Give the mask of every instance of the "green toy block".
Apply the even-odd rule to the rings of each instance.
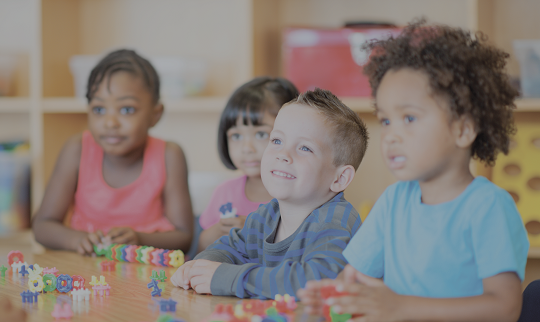
[[[160,282],[165,282],[165,281],[167,278],[164,270],[160,270],[159,276],[158,277],[158,273],[155,269],[154,271],[153,269],[152,274],[150,277],[152,279],[162,281]]]
[[[330,308],[330,313],[331,321],[334,322],[345,322],[352,318],[352,316],[353,315],[344,313],[345,314],[338,314],[334,312],[333,307]]]

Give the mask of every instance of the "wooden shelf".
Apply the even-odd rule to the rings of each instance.
[[[171,100],[164,99],[165,110],[170,113],[177,113],[181,112],[188,113],[220,113],[224,108],[227,101],[227,97],[192,97],[188,98]],[[86,113],[87,104],[85,99],[68,97],[63,97],[59,98],[47,98],[43,99],[42,103],[43,113]]]
[[[529,250],[528,254],[528,258],[536,258],[536,259],[540,258],[540,247],[530,247]]]
[[[30,109],[30,102],[29,98],[23,97],[0,97],[0,113],[27,113]]]
[[[516,101],[517,110],[516,108],[517,113],[518,112],[540,112],[540,98],[521,98]]]

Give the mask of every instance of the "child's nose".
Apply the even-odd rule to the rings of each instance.
[[[291,163],[292,159],[289,154],[285,151],[281,151],[277,154],[276,158],[279,162],[280,161],[287,163]]]
[[[105,124],[107,128],[116,128],[119,126],[119,122],[117,117],[114,115],[106,115],[105,120]]]
[[[244,141],[243,139],[242,151],[245,153],[251,153],[255,151],[255,148],[252,140],[248,138],[247,137]]]
[[[401,139],[400,134],[393,130],[389,131],[388,131],[384,134],[383,141],[383,142],[388,144],[397,143],[401,141]]]

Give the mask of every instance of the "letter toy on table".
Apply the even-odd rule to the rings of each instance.
[[[26,302],[30,303],[37,302],[37,296],[40,294],[37,292],[32,292],[28,290],[21,293],[20,294],[22,298],[22,303],[26,303]]]
[[[6,266],[2,265],[1,267],[0,265],[0,273],[1,277],[5,277],[5,272],[8,268]]]
[[[84,299],[85,301],[89,301],[89,297],[91,293],[91,291],[87,289],[79,289],[71,291],[71,295],[73,296],[73,301],[81,301]]]
[[[58,269],[56,267],[50,268],[47,267],[43,269],[43,274],[53,274],[54,276],[58,276]]]
[[[154,279],[152,279],[150,283],[147,284],[147,288],[153,288],[152,293],[151,291],[151,296],[161,296],[161,294],[162,290],[160,289],[156,280]]]
[[[21,252],[17,250],[12,250],[14,251],[10,251],[7,256],[8,258],[8,265],[10,266],[14,263],[18,262],[22,262],[24,261],[24,257],[22,253]]]
[[[162,299],[159,303],[161,312],[175,312],[176,310],[176,308],[177,302],[171,299],[165,300],[166,299]]]
[[[57,278],[57,290],[60,292],[65,293],[70,292],[73,288],[73,281],[72,277],[66,274],[60,274]]]
[[[182,251],[178,250],[175,250],[168,254],[168,255],[170,259],[169,265],[173,267],[179,267],[184,264],[184,254]]]
[[[158,277],[158,274],[156,270],[153,270],[152,272],[152,276],[150,276],[151,279],[158,280],[161,282],[165,282],[165,281],[167,278],[164,270],[160,270],[159,275]]]
[[[100,264],[103,272],[104,271],[114,271],[115,269],[116,262],[112,261],[103,261]]]
[[[55,303],[54,309],[51,314],[55,319],[59,319],[63,318],[68,319],[72,318],[73,314],[73,313],[69,304],[70,303],[65,303],[61,304],[57,303],[56,305]]]
[[[30,291],[35,292],[40,292],[43,290],[44,286],[43,279],[40,275],[34,274],[30,274],[29,277],[28,283]]]
[[[43,292],[51,292],[55,290],[56,290],[57,282],[57,278],[55,275],[51,274],[47,274],[43,276],[43,283],[44,285]]]
[[[42,274],[44,269],[42,268],[36,263],[37,264],[31,265],[30,265],[33,272],[34,273],[38,275],[41,275]]]
[[[15,262],[11,264],[12,269],[13,273],[20,273],[22,269],[22,266],[28,267],[26,266],[28,265],[25,261],[24,263],[20,261],[19,262]]]
[[[108,285],[95,285],[97,286],[93,286],[92,289],[95,292],[92,294],[96,295],[99,293],[100,296],[104,296],[105,295],[109,296],[111,287]]]
[[[85,284],[85,280],[82,276],[78,275],[74,275],[72,276],[73,284],[73,289],[76,290],[83,289]]]

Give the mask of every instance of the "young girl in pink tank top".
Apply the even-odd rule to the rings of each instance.
[[[163,107],[159,99],[159,78],[155,70],[148,61],[130,50],[119,50],[109,54],[92,70],[88,83],[88,131],[70,138],[61,151],[40,207],[34,219],[33,230],[37,241],[50,248],[74,250],[82,254],[92,254],[94,245],[106,237],[115,243],[148,245],[161,248],[188,250],[192,239],[193,216],[187,182],[187,167],[183,151],[177,144],[150,137],[147,131],[158,122],[163,112]],[[63,223],[71,207],[73,211],[68,227]]]
[[[298,91],[292,83],[282,78],[258,77],[239,87],[231,96],[221,116],[218,132],[218,151],[223,164],[231,170],[239,169],[245,174],[238,178],[227,181],[216,188],[209,204],[198,220],[204,230],[199,237],[198,251],[202,251],[221,236],[228,234],[231,228],[242,228],[246,218],[249,214],[257,209],[260,204],[268,203],[271,198],[261,181],[260,165],[261,157],[268,143],[270,134],[277,114],[282,105],[298,97]]]

